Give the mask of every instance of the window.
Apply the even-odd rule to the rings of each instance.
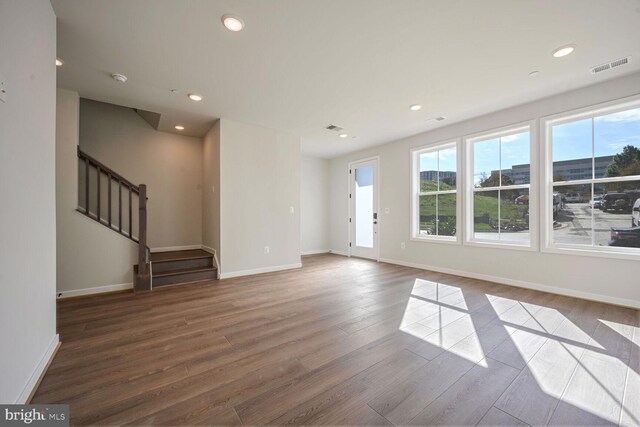
[[[531,150],[531,134],[529,125],[525,125],[471,137],[466,139],[468,158],[467,203],[467,239],[468,243],[491,244],[509,244],[528,248],[531,247],[530,220]]]
[[[459,219],[458,188],[458,165],[457,142],[451,142],[412,150],[412,239],[458,242]]]
[[[601,252],[624,252],[640,254],[640,193],[640,102],[636,101],[545,119],[546,179],[546,248],[589,250]]]

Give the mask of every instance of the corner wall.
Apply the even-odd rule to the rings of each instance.
[[[301,255],[328,252],[330,247],[329,242],[330,168],[330,163],[328,159],[302,156],[300,173],[301,179],[300,213],[301,237]]]
[[[80,100],[77,92],[58,90],[57,95],[56,170],[57,242],[57,291],[64,296],[71,296],[130,288],[133,281],[133,266],[137,261],[137,244],[99,224],[76,211],[78,204],[78,169],[77,148],[79,141],[79,116]]]
[[[636,94],[640,92],[640,73],[631,75],[508,109],[337,158],[331,161],[331,250],[340,253],[346,253],[348,249],[348,197],[347,170],[348,162],[376,155],[380,156],[380,258],[387,261],[516,285],[616,303],[640,307],[640,289],[637,284],[640,273],[640,262],[633,260],[612,259],[493,248],[488,248],[410,241],[410,148],[416,147],[493,129]],[[407,249],[401,249],[401,242],[405,242]],[[385,215],[385,208],[391,211]]]
[[[202,139],[158,131],[154,129],[132,109],[120,106],[84,99],[80,99],[79,143],[82,150],[135,184],[147,184],[148,245],[153,249],[200,246],[202,242],[202,163],[203,146]]]
[[[220,120],[213,125],[213,127],[206,134],[203,141],[203,188],[202,197],[203,216],[202,239],[203,245],[206,249],[215,251],[219,260],[220,254]]]
[[[257,126],[221,119],[220,124],[220,247],[221,278],[299,267],[300,263],[300,138],[284,132]],[[269,247],[269,253],[265,254],[265,247]]]
[[[2,0],[0,4],[0,69],[7,93],[6,102],[0,102],[0,193],[3,202],[0,211],[0,357],[0,404],[25,403],[57,347],[55,290],[56,264],[55,138],[56,114],[56,18],[49,2],[32,0]]]

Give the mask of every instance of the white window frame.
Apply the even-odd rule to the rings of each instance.
[[[464,137],[466,161],[465,172],[465,245],[482,247],[505,248],[529,251],[537,251],[539,247],[538,198],[538,184],[539,179],[538,166],[537,124],[535,119],[469,135]],[[479,141],[506,136],[529,131],[530,165],[530,183],[526,184],[503,187],[492,187],[480,190],[474,187],[474,144]],[[512,240],[475,239],[474,234],[474,196],[475,192],[503,190],[506,189],[529,189],[529,242],[520,242]]]
[[[553,211],[552,197],[554,185],[560,185],[603,184],[615,182],[634,181],[640,181],[640,175],[608,178],[597,178],[569,181],[553,182],[553,153],[551,132],[552,126],[598,116],[615,113],[640,107],[640,96],[632,96],[558,114],[548,116],[540,118],[540,133],[543,137],[541,148],[541,157],[543,161],[543,171],[540,181],[542,197],[542,228],[543,239],[542,252],[592,256],[597,257],[640,260],[640,249],[619,247],[577,245],[561,243],[553,243]],[[592,135],[592,144],[595,143]]]
[[[460,196],[463,176],[462,172],[463,156],[460,137],[446,141],[429,144],[410,149],[411,179],[411,186],[410,233],[410,240],[419,242],[455,244],[458,245],[462,243],[462,201]],[[456,194],[456,236],[445,236],[435,235],[421,236],[419,233],[419,199],[420,195],[444,195],[447,194]],[[424,193],[420,192],[420,155],[422,154],[435,152],[452,148],[456,149],[456,190],[438,191]]]

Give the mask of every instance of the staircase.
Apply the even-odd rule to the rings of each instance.
[[[217,279],[217,269],[214,265],[213,255],[200,249],[157,253],[151,253],[147,243],[147,201],[145,184],[136,185],[97,160],[82,151],[78,148],[79,165],[85,165],[81,175],[78,205],[77,211],[115,232],[131,240],[138,245],[138,264],[134,265],[134,292],[150,291],[154,287]],[[134,210],[138,210],[138,215],[134,215]]]
[[[217,269],[214,265],[213,254],[196,248],[195,250],[191,250],[151,253],[151,276],[152,288],[164,286],[217,279]]]

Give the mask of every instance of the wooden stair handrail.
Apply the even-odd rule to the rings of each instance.
[[[85,162],[85,203],[84,210],[76,209],[81,213],[138,244],[138,263],[137,268],[134,272],[134,291],[138,292],[151,290],[150,257],[150,249],[147,243],[147,193],[145,184],[136,185],[96,159],[81,150],[78,145],[77,150],[78,158]],[[92,216],[90,210],[90,167],[96,168],[97,173],[96,192],[97,196],[96,203],[96,214]],[[106,220],[101,217],[101,175],[106,175],[108,182],[108,195],[107,199],[108,207],[108,212]],[[115,229],[112,221],[112,181],[117,181],[118,189],[117,203],[118,211],[118,223]],[[132,197],[134,193],[138,196],[139,217],[137,240],[133,235],[133,226]],[[128,230],[122,228],[122,187],[128,192]]]
[[[102,163],[81,150],[79,146],[77,146],[78,157],[86,161],[87,161],[95,167],[99,167],[101,171],[106,173],[108,175],[112,175],[113,179],[117,180],[133,191],[134,193],[139,194],[139,186],[134,184],[130,181],[125,178]]]
[[[147,199],[146,194],[146,184],[140,184],[139,189],[139,219],[138,268],[136,276],[134,279],[134,290],[137,292],[151,291],[150,255],[150,249],[147,245],[147,212],[146,203]]]

